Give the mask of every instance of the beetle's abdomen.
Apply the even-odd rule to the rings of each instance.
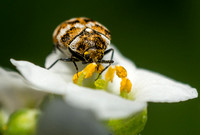
[[[81,24],[77,25],[73,24],[69,24],[68,22],[64,22],[56,28],[53,34],[53,38],[54,44],[59,46],[62,47],[68,47],[69,44],[74,40],[75,36],[79,35],[79,33],[83,31],[85,27],[85,26]]]
[[[93,48],[104,51],[110,43],[110,39],[109,41],[104,35],[100,34],[93,30],[89,28],[86,29],[78,36],[72,41],[70,45],[69,44],[70,49],[80,54],[82,54],[87,50],[90,48]]]
[[[109,41],[110,39],[110,33],[108,29],[99,23],[88,18],[82,17],[80,18],[74,18],[66,21],[62,23],[58,26],[57,27],[54,31],[53,36],[53,40],[54,44],[59,46],[60,47],[65,48],[69,47],[72,42],[78,37],[80,38],[84,38],[88,35],[84,34],[83,34],[83,32],[86,28],[90,28],[90,29],[95,31],[100,34],[104,35]],[[92,37],[88,37],[88,41],[91,41]],[[80,36],[81,34],[82,36]],[[82,35],[86,35],[84,36]]]

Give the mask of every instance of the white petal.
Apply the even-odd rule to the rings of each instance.
[[[57,94],[63,94],[65,91],[67,83],[72,81],[72,77],[70,80],[64,80],[61,75],[55,73],[49,70],[42,68],[31,63],[26,61],[16,61],[12,59],[11,60],[12,64],[15,65],[22,75],[34,86],[38,89],[44,91]]]
[[[136,100],[142,101],[159,102],[175,102],[184,101],[190,99],[195,98],[199,95],[198,94],[195,88],[190,87],[190,86],[173,80],[161,75],[157,73],[153,73],[153,72],[141,69],[138,69],[134,75],[133,76],[133,89],[135,93],[135,96]]]
[[[146,103],[142,102],[133,101],[127,100],[115,95],[111,94],[108,93],[104,91],[81,87],[78,86],[73,84],[69,84],[67,90],[68,88],[66,95],[66,102],[81,108],[85,109],[89,109],[94,112],[97,116],[97,117],[101,119],[120,118],[126,117],[130,115],[132,115],[142,110],[146,107]]]
[[[113,80],[112,84],[110,81],[108,84],[107,90],[111,93],[115,94],[116,95],[120,95],[120,88],[121,78],[119,78],[119,77],[115,75],[113,79]]]
[[[57,60],[57,59],[67,57],[63,55],[62,56],[61,52],[60,52],[57,50],[53,51],[52,52],[52,53],[47,56],[45,63],[45,68],[47,68]],[[54,71],[58,70],[57,71],[67,72],[69,69],[67,71],[65,66],[67,65],[63,62],[59,62],[49,70],[56,70]]]
[[[76,72],[76,69],[73,63],[72,62],[68,62],[58,61],[50,70],[55,72],[63,74],[63,73],[68,76],[70,76],[71,79]],[[68,58],[67,56],[63,55],[60,51],[56,50],[54,51],[50,54],[47,57],[45,63],[45,67],[47,68],[51,66],[49,65],[51,65],[57,60],[61,58]],[[84,65],[80,62],[76,62],[77,65],[79,69],[80,72],[86,65]]]
[[[22,108],[30,106],[30,104],[33,105],[39,103],[45,94],[46,93],[36,91],[29,87],[25,81],[22,77],[22,76],[15,72],[11,71],[4,70],[3,68],[0,68],[0,101],[4,108],[7,112],[11,113],[16,110],[20,108]]]
[[[125,67],[127,71],[131,72],[135,72],[133,71],[137,68],[136,67],[132,61],[122,55],[119,51],[115,46],[111,44],[108,49],[111,48],[115,49],[114,50],[114,58],[113,56],[114,64],[112,65],[118,65],[118,64]],[[111,53],[106,55],[105,54],[104,59],[109,60],[110,60]]]
[[[146,107],[146,103],[143,103],[126,100],[120,97],[110,94],[106,92],[92,89],[88,88],[80,87],[76,85],[71,82],[65,82],[61,76],[55,73],[37,66],[31,63],[23,61],[19,61],[11,60],[12,62],[18,69],[27,80],[31,83],[39,88],[43,91],[45,91],[60,94],[66,94],[66,101],[71,104],[85,109],[89,109],[96,113],[99,118],[101,119],[116,118],[125,117],[132,114],[136,113],[140,111]]]

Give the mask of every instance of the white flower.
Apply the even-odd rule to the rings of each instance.
[[[46,93],[37,91],[35,91],[35,88],[31,88],[31,86],[26,83],[26,79],[25,81],[22,76],[16,72],[11,71],[0,68],[0,99],[1,107],[7,112],[5,113],[9,113],[9,114],[15,111],[20,108],[29,107],[31,106],[32,107],[40,102],[43,97]]]
[[[76,72],[74,65],[71,63],[58,62],[52,69],[48,70],[44,68],[35,65],[29,62],[25,61],[16,61],[11,59],[12,64],[15,65],[20,72],[31,85],[37,90],[45,92],[60,94],[65,95],[66,102],[79,107],[92,110],[100,119],[119,118],[126,117],[130,115],[134,114],[142,110],[147,106],[147,102],[175,102],[184,101],[189,99],[196,98],[198,94],[195,88],[192,88],[188,85],[177,82],[159,74],[147,70],[136,68],[134,64],[129,60],[121,55],[115,47],[114,60],[116,64],[122,65],[127,69],[128,77],[132,83],[131,95],[133,95],[134,100],[128,100],[123,98],[119,96],[120,92],[120,79],[116,76],[114,76],[113,83],[109,83],[108,88],[108,92],[80,86],[76,85],[72,81],[73,76]],[[56,52],[49,55],[46,60],[45,67],[47,67],[51,64],[57,59],[63,57],[61,53]],[[79,70],[83,69],[84,64],[78,63]],[[105,59],[109,59],[109,56],[105,56]]]

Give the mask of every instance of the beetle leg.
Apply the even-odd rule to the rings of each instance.
[[[73,62],[75,66],[77,71],[78,71],[78,68],[75,62],[78,61],[79,61],[79,60],[72,58],[61,58],[59,59],[58,59],[47,68],[45,69],[49,69],[48,70],[52,68],[58,61],[71,62]]]
[[[114,49],[112,48],[109,49],[104,52],[105,55],[112,51],[111,58],[110,60],[113,60],[114,53]]]
[[[113,63],[115,62],[112,60],[102,60],[98,63],[109,63],[109,65],[104,68],[101,72],[101,74],[100,72],[98,76],[95,80],[95,81],[99,78],[102,73]]]
[[[115,62],[112,60],[102,60],[98,63],[107,63],[111,64]]]
[[[90,62],[82,61],[82,64],[88,64]]]
[[[62,54],[65,54],[60,48],[58,44],[54,45],[54,52],[57,48]]]
[[[76,69],[77,76],[78,78],[78,67],[76,63],[76,61],[80,61],[72,57],[74,56],[71,56],[71,59]]]

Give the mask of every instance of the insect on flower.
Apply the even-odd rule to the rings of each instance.
[[[94,63],[98,64],[97,69],[101,63],[106,63],[110,64],[108,66],[104,68],[100,74],[110,66],[114,61],[113,62],[114,49],[110,48],[111,49],[107,49],[107,47],[110,43],[111,37],[110,32],[106,27],[99,23],[91,19],[83,17],[79,17],[81,18],[73,18],[69,20],[65,21],[59,25],[57,27],[54,31],[53,36],[53,41],[56,48],[68,57],[66,58],[61,58],[55,61],[48,69],[52,68],[58,61],[71,62],[75,65],[77,71],[78,73],[78,68],[76,64],[76,62],[82,61],[83,64]],[[107,53],[112,52],[110,60],[103,60],[104,55],[109,54]]]

